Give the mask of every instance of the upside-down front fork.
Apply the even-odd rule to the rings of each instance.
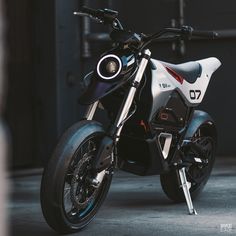
[[[191,185],[191,183],[187,181],[185,170],[185,167],[182,167],[182,168],[178,170],[178,173],[181,185],[180,186],[182,187],[185,198],[188,208],[189,214],[192,215],[197,215],[197,213],[193,206],[193,205],[189,189],[190,189]]]
[[[114,144],[119,141],[121,131],[126,120],[128,119],[131,106],[132,106],[136,92],[142,79],[147,65],[150,58],[151,54],[150,50],[146,49],[141,53],[141,58],[138,69],[133,81],[130,85],[130,88],[126,95],[118,113],[117,117],[112,127],[109,131],[108,135],[105,136],[102,140],[96,156],[94,160],[92,168],[98,173],[102,171],[108,167],[112,163],[111,155],[113,151]],[[93,104],[89,106],[84,118],[88,120],[92,120],[97,107],[99,103],[99,100]]]
[[[130,108],[133,103],[134,97],[140,83],[149,60],[151,54],[150,50],[146,49],[143,52],[141,61],[140,62],[138,70],[133,81],[129,90],[121,107],[114,125],[109,135],[105,136],[102,140],[96,156],[95,156],[92,168],[96,174],[92,182],[94,185],[98,185],[97,183],[101,182],[100,174],[103,178],[104,174],[104,170],[112,163],[113,155],[112,156],[113,151],[114,143],[119,141],[121,131],[123,127],[124,123],[128,116]],[[87,120],[92,120],[99,103],[99,100],[89,106],[84,117]]]
[[[97,101],[95,102],[88,107],[84,116],[85,119],[88,120],[92,120],[96,111],[97,108],[99,104],[99,101]]]

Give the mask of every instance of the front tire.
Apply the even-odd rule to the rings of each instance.
[[[44,171],[41,184],[41,205],[44,217],[51,228],[60,233],[70,233],[75,232],[85,227],[94,217],[105,198],[109,189],[112,178],[112,172],[111,168],[106,170],[106,172],[102,181],[98,188],[93,187],[88,180],[92,178],[91,164],[98,148],[101,140],[105,133],[102,127],[98,122],[92,121],[81,121],[74,125],[63,135],[56,148],[53,155]]]
[[[216,139],[215,133],[210,131],[212,131],[211,128],[208,124],[202,124],[197,130],[193,136],[192,141],[196,142],[204,148],[205,148],[205,154],[207,158],[208,164],[204,167],[200,168],[199,166],[192,165],[186,169],[186,173],[187,181],[191,183],[191,188],[189,189],[192,199],[197,198],[204,188],[209,178],[215,161]],[[170,172],[160,175],[160,179],[162,188],[165,193],[169,198],[175,202],[185,202],[184,194],[182,189],[179,185],[178,175],[177,170],[172,169]],[[190,149],[185,155],[194,155],[194,151]]]

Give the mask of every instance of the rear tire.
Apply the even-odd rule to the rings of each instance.
[[[209,178],[215,161],[216,139],[215,134],[214,136],[207,124],[202,124],[198,129],[192,138],[193,140],[195,139],[200,144],[205,145],[206,149],[206,153],[208,161],[208,165],[201,169],[193,165],[186,169],[186,175],[187,179],[191,184],[190,193],[193,200],[201,193],[207,182]],[[178,175],[176,170],[171,170],[170,172],[160,175],[160,179],[162,188],[165,193],[169,198],[175,202],[185,202],[184,194],[182,189],[179,185]],[[193,180],[198,179],[198,183]],[[195,174],[195,179],[193,177],[193,174]],[[189,152],[184,154],[189,155]]]
[[[41,184],[41,205],[44,217],[51,228],[60,233],[70,233],[75,232],[85,227],[94,217],[104,200],[109,189],[112,178],[112,169],[107,170],[105,175],[98,189],[91,187],[89,180],[91,167],[91,163],[99,145],[99,142],[105,133],[102,127],[99,123],[92,121],[81,121],[74,125],[63,135],[56,148],[53,155],[44,171]]]

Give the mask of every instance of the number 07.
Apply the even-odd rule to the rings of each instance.
[[[189,91],[190,97],[190,99],[193,100],[198,100],[199,99],[201,95],[201,91],[199,90],[191,90]]]

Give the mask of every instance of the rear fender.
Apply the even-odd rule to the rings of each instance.
[[[203,111],[197,110],[195,110],[193,115],[186,132],[184,139],[187,140],[191,139],[196,132],[198,128],[202,125],[206,125],[207,131],[209,134],[211,136],[215,138],[216,141],[217,137],[217,133],[214,120],[213,120],[209,114]]]

